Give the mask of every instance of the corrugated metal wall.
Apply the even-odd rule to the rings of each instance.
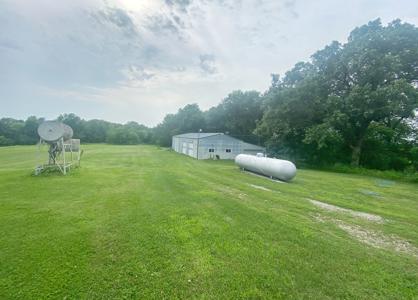
[[[173,137],[172,142],[172,147],[174,151],[196,158],[197,158],[197,139],[184,138],[180,137]]]
[[[193,139],[181,137],[173,137],[172,146],[174,151],[199,159],[214,159],[218,157],[220,159],[234,159],[237,155],[242,153],[247,154],[255,154],[259,152],[263,152],[264,148],[244,142],[226,135],[217,135],[199,139]],[[198,147],[199,149],[197,154]]]
[[[249,154],[255,154],[259,152],[264,152],[264,148],[254,145],[249,144],[242,141],[234,138],[227,135],[220,135],[206,138],[201,140],[199,146],[199,159],[205,159],[216,158],[216,155],[218,155],[220,159],[234,159],[237,155],[242,153]]]

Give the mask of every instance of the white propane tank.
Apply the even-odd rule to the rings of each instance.
[[[290,161],[258,156],[242,154],[238,154],[235,159],[235,163],[240,167],[246,170],[272,177],[285,181],[289,181],[296,176],[296,168],[294,164]]]

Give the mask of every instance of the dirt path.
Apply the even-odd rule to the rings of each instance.
[[[336,225],[358,241],[376,248],[385,249],[393,251],[410,255],[418,258],[418,248],[413,245],[407,241],[395,235],[385,235],[384,233],[377,231],[368,229],[357,225],[349,224],[340,220],[324,216],[320,214],[311,215],[315,220],[319,222],[324,223],[328,222]]]
[[[340,212],[352,215],[352,216],[364,219],[375,222],[382,223],[384,222],[384,219],[380,216],[373,214],[363,212],[355,211],[350,209],[344,208],[326,203],[311,199],[306,199],[308,200],[314,205],[328,211],[336,212]]]

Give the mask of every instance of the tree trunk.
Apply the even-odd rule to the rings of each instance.
[[[351,165],[351,166],[358,167],[360,162],[361,150],[362,150],[363,138],[359,139],[356,145],[351,147],[352,148]]]

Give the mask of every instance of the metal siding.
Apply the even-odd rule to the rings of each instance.
[[[181,152],[180,145],[180,143],[179,138],[175,137],[173,137],[172,147],[174,151],[179,152]]]
[[[223,135],[223,133],[206,133],[200,132],[202,133],[187,133],[173,136],[175,137],[182,138],[186,138],[195,139],[208,137],[210,136]]]
[[[177,152],[181,153],[185,150],[184,154],[199,159],[206,159],[215,158],[218,154],[221,159],[234,159],[237,155],[242,153],[251,154],[255,154],[259,152],[264,152],[264,148],[255,145],[249,144],[224,134],[220,135],[216,135],[198,139],[189,138],[178,136],[173,136],[173,149]],[[209,151],[210,148],[214,148],[216,152],[210,153]],[[231,149],[230,153],[225,152],[227,148]],[[184,150],[183,147],[183,142],[186,145]]]
[[[196,140],[190,138],[174,137],[173,146],[174,144],[173,148],[176,152],[190,156],[196,158],[196,153],[197,145]]]
[[[206,159],[215,158],[217,154],[220,159],[234,159],[236,155],[241,154],[241,149],[240,145],[242,142],[229,136],[225,135],[217,135],[219,136],[208,137],[200,141],[200,146],[199,159]],[[208,152],[211,147],[215,150],[213,153]],[[231,149],[231,152],[229,153],[226,152],[226,149]]]

